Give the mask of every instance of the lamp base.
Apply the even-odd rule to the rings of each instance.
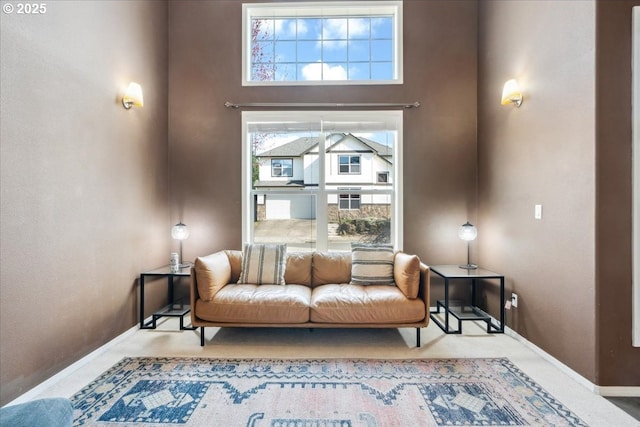
[[[462,269],[471,270],[477,269],[478,267],[477,265],[473,264],[467,264],[465,265],[459,265],[458,267]]]
[[[178,268],[182,268],[191,267],[193,264],[190,262],[185,262],[187,263],[182,263],[178,265],[180,267]]]

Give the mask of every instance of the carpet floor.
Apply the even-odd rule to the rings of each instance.
[[[552,426],[586,426],[584,422],[505,358],[416,359],[412,360],[344,359],[285,360],[265,359],[244,360],[177,357],[141,357],[123,359],[73,396],[72,400],[75,410],[74,426],[154,426],[183,425],[187,427],[220,426],[289,426],[293,427],[402,426],[499,426],[537,425]]]

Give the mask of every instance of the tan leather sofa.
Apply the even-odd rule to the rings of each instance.
[[[294,327],[317,328],[396,328],[415,327],[418,348],[420,344],[420,328],[428,326],[429,320],[429,302],[430,280],[429,268],[415,256],[399,252],[395,254],[393,270],[395,285],[364,285],[349,284],[351,277],[351,252],[316,252],[287,254],[286,267],[284,276],[286,285],[257,285],[236,283],[240,276],[242,261],[242,251],[226,250],[203,257],[197,258],[191,270],[190,297],[192,326],[201,328],[201,347],[205,344],[204,328],[208,326],[223,327]]]

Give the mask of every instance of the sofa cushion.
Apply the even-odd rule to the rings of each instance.
[[[352,243],[352,253],[351,284],[368,285],[388,285],[394,283],[393,271],[394,253],[392,245],[372,245]]]
[[[233,284],[222,288],[215,296],[211,302],[204,302],[199,299],[196,303],[196,311],[199,318],[210,321],[233,323],[276,324],[280,323],[285,324],[304,323],[309,321],[309,307],[312,289],[306,286],[293,284],[284,286],[276,285]]]
[[[418,297],[420,274],[420,261],[417,255],[411,255],[401,252],[395,254],[393,274],[396,285],[404,294],[407,298],[414,299]]]
[[[231,273],[231,268],[229,259],[224,252],[217,252],[210,255],[196,258],[194,265],[197,283],[198,293],[201,299],[209,302],[217,292],[229,282]]]
[[[311,280],[312,262],[313,254],[310,252],[292,252],[287,254],[285,275],[284,277],[286,284],[297,284],[309,286],[311,285]]]
[[[351,276],[351,253],[347,252],[314,252],[312,264],[312,287],[325,284],[334,284],[349,283]]]
[[[286,264],[286,244],[245,244],[242,256],[242,270],[237,283],[262,285],[269,284],[285,285],[284,275]]]
[[[327,284],[314,288],[311,296],[310,317],[311,322],[324,323],[382,324],[395,323],[411,323],[423,320],[426,315],[426,309],[423,301],[419,299],[409,300],[396,286],[378,285]]]

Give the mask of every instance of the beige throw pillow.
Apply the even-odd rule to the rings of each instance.
[[[238,282],[242,284],[253,284],[257,285],[270,284],[285,285],[284,275],[286,264],[286,244],[245,244],[243,249],[242,270]]]
[[[372,245],[352,243],[352,257],[351,284],[368,285],[390,285],[394,284],[393,270],[394,260],[394,251],[392,245]]]

